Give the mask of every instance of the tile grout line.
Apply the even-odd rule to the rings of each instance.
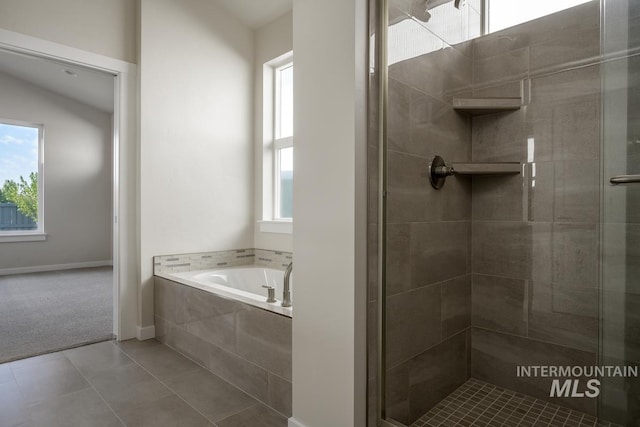
[[[530,404],[528,409],[526,413],[524,414],[523,414],[522,418],[519,423],[518,423],[516,427],[519,427],[525,420],[533,408],[533,403],[535,403],[535,401]]]
[[[275,412],[287,419],[290,417],[273,408],[269,403],[268,403],[251,393],[242,389],[225,378],[224,378],[210,370],[207,366],[202,365],[197,361],[185,354],[167,344],[161,342],[155,338],[154,338],[158,343],[167,348],[184,357],[205,370],[233,387],[246,394]],[[236,356],[245,362],[260,369],[267,371],[267,377],[273,375],[287,382],[292,382],[277,374],[273,373],[265,368],[239,355],[210,342],[203,340],[208,344],[215,347],[223,352]],[[190,333],[179,325],[175,326],[180,328],[185,332]]]
[[[438,415],[442,416],[441,417],[443,416],[439,414],[444,410],[445,410],[451,406],[459,396],[457,395],[453,400],[446,405],[439,411],[438,410]],[[485,386],[484,385],[480,385],[480,388],[472,394],[471,398],[472,397],[476,396]],[[445,422],[446,421],[450,418],[450,417],[450,415],[446,417],[443,417]],[[463,392],[459,394],[463,394],[465,392]],[[460,388],[463,386],[462,384]]]
[[[127,425],[120,417],[117,413],[105,399],[102,395],[95,387],[90,381],[80,370],[71,359],[68,358],[65,354],[61,352],[64,358],[69,361],[76,370],[80,375],[87,383],[90,387],[99,397],[122,424],[122,425],[126,427]],[[124,355],[130,359],[128,355]],[[80,346],[76,348],[81,348]]]
[[[475,396],[479,394],[483,389],[488,388],[490,392],[486,394],[485,397],[480,398],[479,402],[475,404],[469,412],[478,407],[489,395],[495,388],[496,387],[488,386],[487,384],[483,384],[480,388],[473,396]],[[477,418],[479,418],[486,413],[489,408],[492,404],[489,404],[486,409],[482,410],[478,416]],[[475,424],[475,419],[474,422]]]
[[[169,390],[177,397],[194,410],[206,420],[210,423],[215,427],[217,427],[216,423],[212,421],[200,411],[194,407],[181,396],[170,387],[134,359],[133,355],[130,355],[117,345],[117,344],[113,344],[120,351],[133,361],[137,365],[151,376],[157,381]],[[195,363],[193,360],[186,358],[189,360]],[[162,343],[158,342],[160,345],[164,345]],[[201,365],[195,364],[199,367]]]

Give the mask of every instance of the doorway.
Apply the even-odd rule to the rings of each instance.
[[[116,286],[113,273],[114,236],[113,223],[115,152],[114,125],[115,83],[113,74],[63,62],[3,49],[0,53],[0,84],[3,95],[0,105],[0,227],[0,316],[1,362],[113,338]]]

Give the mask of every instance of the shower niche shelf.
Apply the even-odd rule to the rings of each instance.
[[[442,157],[436,155],[429,165],[429,179],[433,188],[440,189],[445,183],[447,177],[452,175],[473,176],[489,176],[512,175],[516,175],[521,173],[521,163],[517,162],[475,163],[459,163],[447,164]]]
[[[482,98],[478,97],[473,97],[469,98],[453,98],[453,109],[456,111],[466,113],[472,115],[477,115],[490,114],[500,112],[505,112],[519,110],[521,107],[522,101],[521,97],[486,97]]]

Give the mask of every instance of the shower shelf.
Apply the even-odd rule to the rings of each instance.
[[[436,189],[440,189],[444,185],[447,176],[456,175],[470,176],[477,175],[491,176],[510,175],[521,174],[521,164],[517,162],[475,163],[460,163],[446,164],[443,158],[436,155],[429,165],[429,177],[431,185]]]
[[[521,108],[522,100],[520,97],[513,97],[475,98],[453,98],[453,107],[455,111],[463,112],[472,115],[480,115],[501,112],[515,111]]]

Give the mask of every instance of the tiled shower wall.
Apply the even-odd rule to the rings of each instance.
[[[472,51],[466,45],[442,50],[391,65],[389,69],[387,239],[387,350],[386,355],[387,377],[387,415],[406,424],[411,423],[469,378],[468,363],[471,311],[471,181],[450,179],[442,191],[432,190],[427,177],[427,163],[437,154],[452,162],[471,161],[471,123],[468,117],[455,113],[452,108],[452,95],[470,90],[472,78]]]
[[[600,51],[599,2],[593,2],[474,40],[474,96],[523,96],[524,106],[519,111],[474,117],[472,121],[472,158],[474,162],[517,161],[524,164],[524,176],[474,178],[472,185],[472,305],[471,376],[501,386],[542,398],[548,398],[551,380],[516,378],[516,365],[593,365],[597,363],[598,337],[598,259],[600,119],[601,90],[599,56]],[[597,403],[595,399],[566,399],[561,404],[593,414]]]
[[[548,398],[550,382],[545,380],[516,378],[516,365],[595,365],[597,358],[598,332],[598,264],[600,101],[599,36],[599,4],[594,2],[468,42],[394,64],[389,67],[387,269],[387,416],[410,424],[471,376],[536,397]],[[450,178],[440,191],[430,188],[426,166],[436,153],[450,163],[463,162],[517,161],[524,164],[524,175],[504,177]],[[452,111],[452,96],[523,96],[524,108],[514,112],[471,117]],[[596,402],[588,399],[569,399],[562,404],[594,414]]]

